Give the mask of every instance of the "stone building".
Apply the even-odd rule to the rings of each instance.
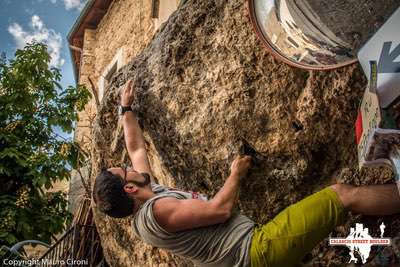
[[[83,111],[79,113],[79,119],[75,129],[74,139],[89,155],[93,147],[91,132],[96,115],[98,106],[102,99],[112,77],[117,71],[130,61],[147,45],[159,28],[178,7],[181,1],[177,0],[89,0],[75,23],[68,34],[68,39],[76,83],[84,85],[92,91],[93,96]],[[83,166],[80,173],[73,170],[68,192],[69,208],[73,212],[86,193],[80,176],[83,173],[87,181],[91,169],[90,166]]]
[[[85,150],[90,151],[91,143],[90,132],[96,112],[96,98],[101,101],[108,84],[113,74],[130,61],[148,44],[157,30],[178,7],[180,0],[89,0],[70,31],[68,38],[76,82],[92,89],[95,96],[79,115],[79,120],[75,129],[75,139]]]

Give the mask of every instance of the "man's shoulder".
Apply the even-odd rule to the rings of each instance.
[[[180,200],[172,196],[165,196],[155,199],[152,205],[154,214],[159,213],[166,213],[166,211],[170,212],[179,202]]]
[[[166,194],[158,194],[145,202],[136,213],[133,219],[135,222],[142,221],[146,221],[150,218],[155,218],[157,222],[160,216],[165,217],[169,213],[173,213],[174,204],[176,207],[178,199],[175,198]]]
[[[152,207],[152,211],[154,218],[158,224],[163,230],[167,231],[168,227],[167,227],[170,223],[172,218],[176,212],[176,211],[179,206],[179,202],[182,201],[178,199],[170,196],[164,196],[166,197],[159,198],[154,201]]]

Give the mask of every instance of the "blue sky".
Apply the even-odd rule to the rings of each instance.
[[[51,65],[60,68],[63,77],[61,82],[63,86],[74,85],[75,83],[68,47],[67,39],[67,35],[87,0],[0,0],[0,52],[5,52],[8,58],[13,58],[15,51],[29,41],[33,39],[44,42],[48,45],[50,53],[52,57]]]
[[[13,57],[17,48],[22,48],[25,43],[34,39],[43,42],[47,44],[49,52],[52,57],[51,65],[61,69],[62,77],[61,83],[64,88],[70,85],[75,85],[75,82],[70,57],[67,40],[67,35],[87,0],[0,0],[0,52],[5,52],[8,59]],[[63,133],[59,128],[55,131],[66,138],[72,138],[72,134]]]

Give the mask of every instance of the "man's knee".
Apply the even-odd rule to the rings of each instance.
[[[357,187],[351,185],[345,184],[335,184],[330,186],[337,194],[341,202],[345,209],[351,209],[352,204],[354,201],[355,197],[357,193]]]

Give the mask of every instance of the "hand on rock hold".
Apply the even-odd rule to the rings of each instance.
[[[253,159],[249,156],[238,155],[233,161],[230,168],[231,174],[232,175],[236,175],[240,178],[243,178],[247,173],[251,165],[251,159]]]
[[[134,91],[133,82],[132,80],[128,80],[124,86],[124,88],[121,92],[121,106],[131,106],[134,100]]]

